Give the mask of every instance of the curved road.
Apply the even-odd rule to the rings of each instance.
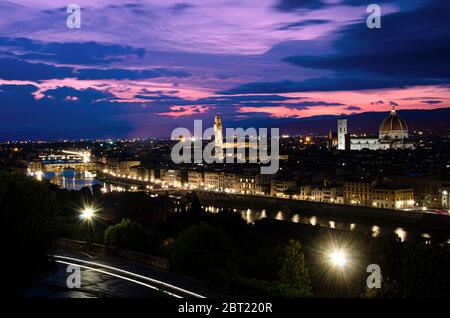
[[[56,262],[56,271],[40,280],[26,292],[29,297],[54,298],[89,298],[93,297],[108,298],[143,298],[152,297],[198,298],[215,297],[221,295],[207,290],[202,282],[152,267],[132,262],[115,257],[94,255],[83,253],[69,253],[59,251],[50,257]],[[66,272],[69,265],[80,267],[81,288],[71,289],[67,287],[67,279],[73,272]]]

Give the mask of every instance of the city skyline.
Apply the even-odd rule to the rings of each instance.
[[[400,112],[406,109],[433,109],[450,107],[448,26],[449,4],[444,1],[379,1],[382,10],[381,29],[369,29],[366,25],[368,1],[334,0],[286,1],[215,1],[207,4],[201,1],[142,1],[136,2],[78,1],[81,11],[81,29],[67,29],[66,4],[42,1],[38,4],[27,0],[1,2],[0,7],[1,27],[0,36],[0,103],[3,115],[0,124],[0,139],[76,138],[97,137],[166,137],[174,127],[191,126],[194,119],[202,119],[212,124],[215,114],[220,113],[226,125],[268,125],[316,116],[388,111],[393,104]]]
[[[266,313],[296,312],[306,306],[337,312],[343,299],[346,307],[362,313],[355,304],[380,306],[382,300],[410,299],[420,306],[420,299],[450,297],[450,41],[450,0],[96,0],[54,1],[0,0],[0,214],[5,255],[3,288],[8,298],[33,305],[49,304],[49,312],[63,313],[51,299],[74,299],[81,310],[83,299],[102,298],[99,308],[139,310],[134,301],[128,307],[122,302],[137,298],[147,311],[202,314],[255,312]],[[401,312],[413,306],[399,302]]]

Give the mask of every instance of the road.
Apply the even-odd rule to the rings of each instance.
[[[207,290],[202,282],[166,271],[113,257],[105,256],[90,255],[83,253],[70,253],[58,251],[52,257],[55,263],[55,271],[51,274],[38,280],[26,293],[28,297],[51,298],[156,298],[160,297],[193,298],[218,297],[219,294]],[[68,265],[78,266],[80,269],[81,287],[72,289],[67,287],[67,279],[72,272],[66,273]]]

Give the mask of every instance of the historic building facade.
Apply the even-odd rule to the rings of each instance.
[[[388,117],[385,118],[380,125],[378,138],[356,137],[352,137],[348,134],[347,123],[347,119],[338,119],[338,126],[337,149],[342,150],[360,150],[364,149],[375,150],[400,149],[414,149],[414,144],[408,140],[409,135],[407,123],[397,114],[395,107],[393,107]]]

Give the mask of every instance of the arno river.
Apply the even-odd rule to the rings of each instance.
[[[412,227],[397,225],[390,222],[370,222],[367,220],[339,218],[333,218],[322,216],[314,215],[314,213],[305,213],[301,211],[288,213],[267,209],[254,209],[253,207],[243,208],[241,204],[240,208],[231,208],[236,212],[240,213],[243,218],[250,224],[262,218],[270,218],[321,227],[326,228],[332,228],[344,230],[361,231],[372,233],[374,237],[394,232],[403,240],[420,237],[424,241],[433,241],[450,244],[450,233],[445,233],[433,231],[427,231],[416,227]],[[78,190],[84,187],[91,187],[92,185],[99,184],[110,191],[114,191],[116,187],[114,184],[106,184],[89,175],[77,175],[69,171],[62,175],[46,174],[43,177],[62,188],[73,190]],[[216,206],[210,205],[204,207],[207,212],[214,213],[218,212],[223,208]]]

